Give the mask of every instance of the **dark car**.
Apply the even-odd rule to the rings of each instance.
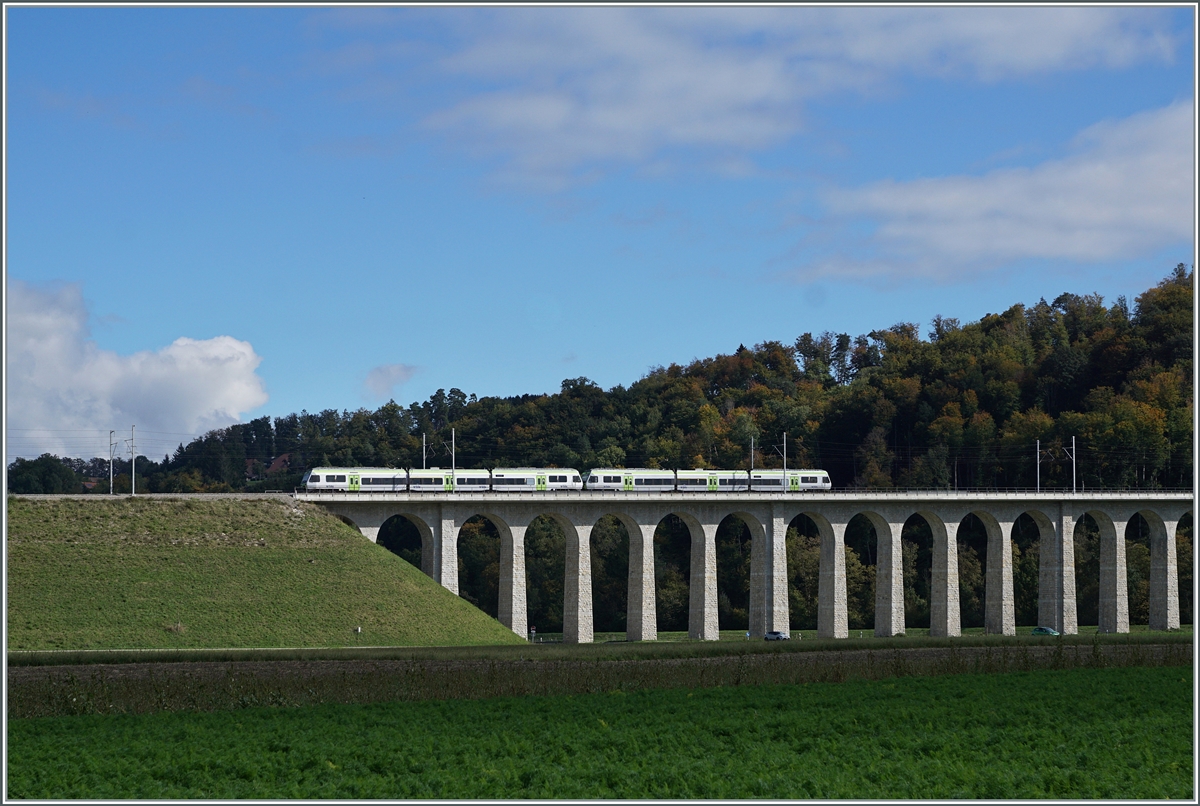
[[[1033,628],[1031,635],[1056,636],[1060,635],[1057,631],[1052,628],[1038,626],[1040,627]]]
[[[770,631],[765,633],[764,640],[768,641],[785,640],[789,640],[789,636],[783,632],[775,631]]]

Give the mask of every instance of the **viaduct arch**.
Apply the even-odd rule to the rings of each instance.
[[[1040,533],[1038,623],[1068,635],[1078,633],[1073,543],[1075,523],[1088,514],[1100,528],[1101,574],[1100,631],[1129,632],[1124,542],[1125,527],[1139,514],[1151,529],[1150,628],[1179,628],[1178,578],[1174,537],[1180,520],[1194,510],[1191,492],[1051,493],[884,492],[792,494],[650,493],[631,496],[586,492],[515,495],[490,493],[297,493],[296,499],[320,504],[355,526],[372,542],[387,519],[400,514],[416,525],[422,539],[422,570],[457,595],[459,529],[473,516],[487,517],[501,535],[500,621],[518,634],[527,634],[524,532],[536,517],[551,517],[566,534],[564,642],[592,642],[590,530],[606,515],[617,517],[629,535],[627,639],[652,641],[657,637],[654,579],[654,532],[661,520],[673,514],[687,525],[691,538],[688,636],[702,640],[718,639],[716,531],[723,518],[734,515],[745,523],[751,533],[750,632],[760,638],[766,631],[790,632],[787,587],[786,535],[789,524],[801,514],[811,518],[820,533],[818,635],[831,638],[848,637],[844,538],[849,521],[861,514],[869,520],[877,536],[875,636],[892,636],[905,632],[901,535],[905,520],[916,514],[925,519],[934,535],[931,605],[931,635],[960,636],[956,532],[968,514],[978,517],[987,531],[987,566],[985,576],[985,631],[1009,636],[1016,633],[1011,538],[1016,520],[1024,514],[1032,518]]]

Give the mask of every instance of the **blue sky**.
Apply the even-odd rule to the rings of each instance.
[[[107,455],[108,431],[137,423],[146,455],[160,456],[193,434],[255,416],[409,403],[451,386],[482,396],[556,392],[564,378],[586,376],[606,388],[636,381],[650,368],[827,330],[855,334],[940,314],[966,320],[1065,292],[1134,296],[1194,256],[1194,12],[1193,8],[254,8],[6,7],[6,455]]]

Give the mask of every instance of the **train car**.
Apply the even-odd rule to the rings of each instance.
[[[750,490],[749,481],[749,471],[745,470],[719,470],[715,472],[717,476],[717,492],[741,492]]]
[[[583,482],[579,472],[571,468],[530,468],[497,468],[492,471],[492,491],[497,492],[577,491],[583,489]]]
[[[801,470],[778,470],[765,469],[751,471],[751,490],[763,492],[799,492],[811,490],[829,490],[831,486],[828,475],[825,471],[800,469]]]
[[[423,469],[412,469],[409,474],[409,491],[414,492],[452,492],[455,488],[455,472],[438,467]]]
[[[832,486],[830,478],[826,471],[813,469],[804,469],[795,471],[799,476],[798,490],[801,491],[807,490],[826,491],[830,490]]]
[[[783,492],[799,489],[800,474],[795,471],[791,471],[764,469],[756,469],[750,472],[750,490],[764,492]]]
[[[389,468],[342,468],[319,467],[312,470],[301,480],[307,491],[313,492],[326,491],[346,492],[401,491],[407,489],[407,475],[404,470]]]
[[[470,470],[466,469],[459,469],[454,471],[453,490],[459,492],[488,492],[491,488],[491,477],[489,471],[485,469]]]
[[[586,480],[586,490],[618,491],[623,489],[622,480],[623,469],[605,468],[596,468],[591,470]]]
[[[675,471],[643,468],[598,468],[591,471],[588,477],[587,489],[632,492],[659,492],[675,490]]]

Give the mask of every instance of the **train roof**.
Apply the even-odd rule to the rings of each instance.
[[[511,472],[555,474],[564,473],[564,472],[579,475],[579,471],[573,468],[557,467],[513,467],[509,468],[494,468],[491,473],[509,473]]]
[[[313,473],[335,473],[376,474],[402,474],[406,472],[403,468],[352,467],[314,467],[308,472]]]
[[[593,468],[589,473],[594,474],[598,473],[605,474],[636,474],[640,475],[651,474],[660,474],[673,475],[675,471],[661,469],[639,468]]]

